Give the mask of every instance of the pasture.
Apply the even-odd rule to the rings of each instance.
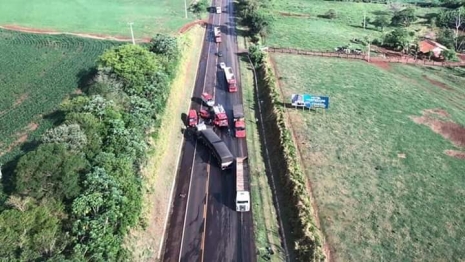
[[[289,103],[291,93],[306,93],[331,96],[331,105],[329,111],[304,111],[288,107],[286,111],[303,160],[305,171],[311,181],[323,231],[331,249],[331,255],[337,261],[453,261],[465,259],[465,214],[459,210],[465,210],[465,182],[463,178],[465,167],[465,69],[455,69],[416,67],[397,64],[369,64],[365,62],[326,58],[301,57],[281,54],[273,55],[284,103]]]
[[[136,1],[126,0],[88,0],[74,1],[52,0],[37,0],[33,1],[23,0],[0,0],[0,25],[15,25],[32,28],[77,33],[88,33],[127,37],[131,37],[128,22],[133,22],[134,33],[136,38],[146,37],[150,37],[157,33],[171,33],[177,31],[184,24],[194,19],[190,13],[188,19],[184,19],[184,0],[178,0],[167,1],[159,0],[140,0]]]
[[[22,144],[27,141],[37,137],[44,131],[51,126],[56,117],[51,115],[64,98],[77,90],[80,81],[89,69],[94,66],[97,58],[104,50],[118,44],[110,41],[99,41],[81,38],[65,36],[52,36],[29,34],[0,30],[0,135],[2,139],[0,143],[0,163],[4,163],[20,153]]]
[[[369,22],[365,30],[362,25],[364,15],[369,19],[373,20],[377,14],[383,14],[392,15],[388,5],[384,4],[345,2],[303,0],[288,0],[286,1],[274,1],[269,9],[275,15],[275,21],[268,36],[265,38],[265,44],[270,46],[279,47],[301,48],[305,49],[326,51],[335,49],[335,47],[350,44],[351,39],[363,39],[368,36],[370,39],[381,38],[383,33],[372,26]],[[410,30],[415,30],[419,34],[423,33],[426,28],[427,22],[425,16],[440,12],[440,8],[427,8],[415,7],[416,12],[418,19],[415,24],[411,26]],[[323,17],[330,9],[335,10],[337,15],[333,20]],[[394,28],[386,27],[383,32],[388,32]],[[354,48],[362,46],[353,44]]]

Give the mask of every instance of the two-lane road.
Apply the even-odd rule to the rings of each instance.
[[[241,213],[235,212],[235,178],[234,169],[224,171],[220,169],[211,155],[209,149],[196,142],[194,137],[186,136],[177,177],[173,206],[167,231],[163,261],[256,261],[253,233],[252,212]],[[216,0],[223,10],[221,14],[211,13],[204,40],[194,92],[194,97],[199,98],[202,92],[208,92],[214,95],[216,103],[223,105],[228,115],[230,128],[216,129],[216,131],[230,149],[234,156],[239,157],[248,155],[245,140],[234,138],[233,134],[232,105],[242,103],[242,93],[238,63],[234,8],[231,0]],[[228,92],[223,71],[218,66],[219,62],[224,62],[233,68],[240,92],[234,93]],[[220,26],[222,33],[222,44],[215,44],[213,34],[213,26]],[[191,108],[198,110],[202,107],[195,98],[191,104]],[[216,55],[219,50],[223,53],[223,58]]]

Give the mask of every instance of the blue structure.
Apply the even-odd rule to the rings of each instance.
[[[315,96],[307,94],[293,94],[291,98],[291,103],[293,106],[300,107],[304,107],[309,109],[316,108],[321,108],[328,109],[329,107],[329,97],[323,96]]]

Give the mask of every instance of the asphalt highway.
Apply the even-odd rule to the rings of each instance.
[[[237,261],[252,262],[256,261],[256,251],[254,242],[252,212],[240,213],[235,211],[235,178],[234,169],[222,171],[208,149],[202,144],[197,142],[195,137],[186,133],[177,175],[173,202],[164,245],[163,261]],[[220,5],[222,9],[222,14],[210,13],[197,75],[191,108],[198,110],[203,107],[199,99],[202,92],[208,92],[214,96],[217,104],[222,104],[227,113],[229,121],[229,128],[215,129],[235,157],[247,156],[247,149],[245,139],[238,139],[233,136],[233,116],[232,112],[233,104],[242,104],[242,91],[240,83],[240,73],[237,52],[236,20],[231,0],[216,0],[213,5]],[[232,67],[236,78],[238,89],[238,93],[229,93],[223,71],[219,67],[220,61]],[[220,26],[222,33],[222,43],[216,45],[213,34],[213,26]],[[218,51],[223,53],[222,57],[217,56]]]

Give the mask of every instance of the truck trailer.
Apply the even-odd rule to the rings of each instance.
[[[236,212],[246,212],[250,211],[250,206],[249,177],[247,172],[244,172],[244,161],[246,157],[242,158],[236,158]]]
[[[242,104],[233,105],[234,128],[235,126],[235,136],[238,138],[242,138],[246,137],[245,122]]]
[[[232,69],[231,67],[225,67],[224,69],[226,81],[228,84],[228,88],[229,92],[237,92],[236,80]]]
[[[209,148],[219,164],[222,170],[224,170],[231,167],[232,163],[234,162],[234,158],[232,154],[226,145],[218,136],[212,129],[204,128],[206,129],[198,130],[199,139],[201,139],[205,145]]]

